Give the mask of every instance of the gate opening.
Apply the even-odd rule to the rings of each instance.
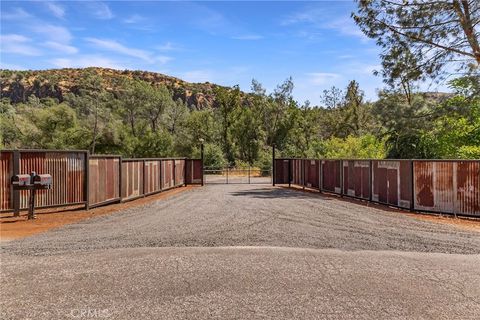
[[[235,168],[226,167],[218,169],[219,168],[211,168],[205,167],[203,172],[204,174],[204,179],[206,184],[272,184],[272,169],[264,170],[250,167],[241,169]]]

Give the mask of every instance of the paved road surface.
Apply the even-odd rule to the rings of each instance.
[[[0,318],[67,319],[105,318],[110,319],[187,319],[290,318],[313,319],[480,319],[480,233],[414,219],[398,213],[318,195],[265,186],[233,185],[216,185],[192,190],[167,199],[67,226],[36,236],[2,244],[2,296],[0,300]]]

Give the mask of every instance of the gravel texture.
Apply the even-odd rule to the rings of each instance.
[[[334,198],[282,188],[251,185],[217,185],[196,189],[162,200],[116,213],[65,226],[40,235],[9,243],[4,246],[6,251],[18,254],[37,255],[78,252],[85,250],[134,247],[159,247],[182,246],[208,247],[219,246],[273,246],[307,248],[334,248],[344,250],[391,250],[425,252],[480,254],[480,233],[431,222],[418,220],[394,211],[388,211],[376,205],[370,207]]]
[[[2,243],[1,260],[2,296],[0,300],[0,319],[8,319],[211,319],[476,319],[480,318],[480,233],[442,224],[414,219],[402,213],[299,191],[255,185],[213,185],[194,189],[159,201],[66,226],[24,239]]]

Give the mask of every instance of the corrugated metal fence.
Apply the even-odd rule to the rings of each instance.
[[[19,211],[28,207],[28,191],[15,191],[11,188],[10,179],[14,174],[28,174],[33,171],[40,173],[52,174],[53,186],[51,190],[38,190],[35,204],[37,208],[83,205],[87,208],[107,204],[113,202],[126,201],[153,194],[172,188],[189,184],[200,184],[203,180],[203,168],[202,159],[169,158],[124,159],[120,156],[114,155],[89,155],[88,151],[80,150],[61,151],[57,150],[6,150],[0,152],[0,212]]]
[[[293,184],[324,191],[407,209],[414,211],[422,211],[453,214],[480,217],[480,161],[476,160],[360,160],[356,159],[328,160],[304,159],[275,159],[275,184]]]

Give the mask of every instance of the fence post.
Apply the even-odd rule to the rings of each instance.
[[[159,163],[159,182],[160,190],[161,192],[163,188],[162,177],[163,179],[162,168],[163,168],[162,164],[162,160],[160,158]]]
[[[119,158],[119,179],[118,188],[120,201],[121,203],[123,199],[122,196],[122,170],[123,172],[122,163],[123,163],[122,159],[123,159],[121,155]]]
[[[20,214],[20,191],[18,190],[14,190],[13,186],[10,186],[11,190],[11,194],[14,213],[14,216],[19,216]],[[19,174],[20,166],[20,153],[18,150],[14,151],[13,152],[13,157],[12,155],[13,165],[13,175],[15,175]]]
[[[341,197],[343,197],[344,191],[344,175],[343,160],[340,160],[340,192]]]
[[[272,147],[272,185],[275,186],[275,144],[273,144]]]
[[[371,202],[373,197],[372,198],[373,188],[373,161],[371,160],[369,160],[369,184],[368,182],[369,188],[369,202]]]
[[[204,186],[204,145],[202,141],[201,146],[201,186]],[[193,170],[192,171],[193,173]]]
[[[90,152],[88,151],[86,151],[85,156],[85,166],[84,185],[84,189],[85,205],[85,209],[88,210],[90,209],[89,188],[89,183],[90,179],[89,174],[89,168]]]
[[[144,158],[143,163],[143,179],[142,190],[143,188],[142,192],[144,198],[146,193],[146,191],[145,193],[146,189],[146,161]]]
[[[175,159],[173,159],[173,173],[174,173],[173,177],[174,187],[178,186],[177,185],[177,174],[176,170],[177,166],[177,160]]]
[[[288,184],[290,188],[291,186],[291,159],[288,159]]]
[[[323,160],[319,159],[319,192],[322,193],[323,185]]]
[[[187,158],[185,158],[184,161],[184,172],[183,185],[186,186],[187,186]]]
[[[410,207],[410,211],[412,211],[413,212],[415,208],[415,191],[414,186],[415,188],[415,182],[414,177],[415,179],[414,172],[414,160],[410,160],[410,170],[411,188],[411,196]]]

